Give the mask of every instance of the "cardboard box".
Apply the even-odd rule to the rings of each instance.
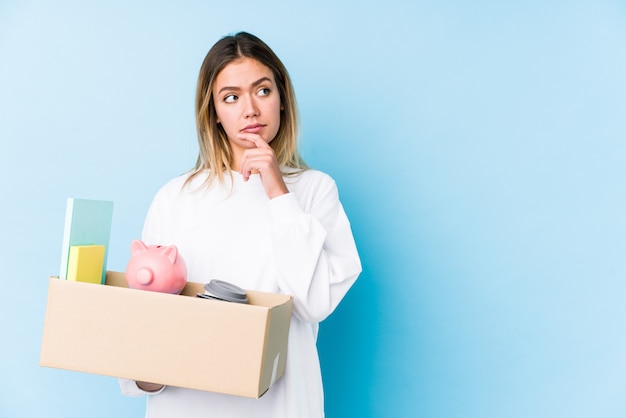
[[[261,397],[284,372],[292,304],[292,298],[287,295],[248,291],[249,305],[209,300],[195,297],[197,293],[202,293],[204,284],[189,282],[180,296],[128,288],[123,273],[107,272],[106,285],[67,281],[50,277],[40,361],[41,366],[71,370],[255,398]]]

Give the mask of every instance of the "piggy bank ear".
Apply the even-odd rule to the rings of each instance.
[[[140,240],[133,240],[133,242],[131,244],[131,255],[133,255],[137,253],[138,252],[143,251],[147,249],[147,246]]]
[[[162,253],[170,260],[172,264],[175,264],[177,259],[178,253],[177,247],[173,245],[168,246],[164,247]]]

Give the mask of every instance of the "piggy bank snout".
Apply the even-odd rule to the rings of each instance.
[[[135,278],[136,280],[140,285],[146,286],[150,284],[154,279],[154,273],[151,268],[145,267],[143,267],[137,270]]]

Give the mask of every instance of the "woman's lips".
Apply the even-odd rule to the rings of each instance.
[[[262,124],[253,124],[245,127],[240,131],[243,133],[255,133],[257,134],[263,129],[264,125]]]

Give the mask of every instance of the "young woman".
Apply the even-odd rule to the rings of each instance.
[[[288,74],[282,63],[270,48],[255,36],[244,32],[220,39],[207,54],[200,71],[196,99],[196,117],[200,151],[195,168],[189,173],[169,181],[156,194],[145,221],[143,239],[147,244],[172,244],[177,246],[187,265],[189,280],[207,283],[212,277],[228,281],[246,289],[288,294],[294,297],[293,315],[291,320],[285,374],[259,399],[254,399],[132,381],[121,380],[123,394],[132,395],[148,394],[146,418],[176,417],[237,417],[300,418],[324,416],[323,391],[316,343],[318,324],[334,310],[361,272],[361,265],[349,223],[339,199],[335,182],[326,174],[308,168],[299,156],[297,145],[297,111],[294,91]]]

